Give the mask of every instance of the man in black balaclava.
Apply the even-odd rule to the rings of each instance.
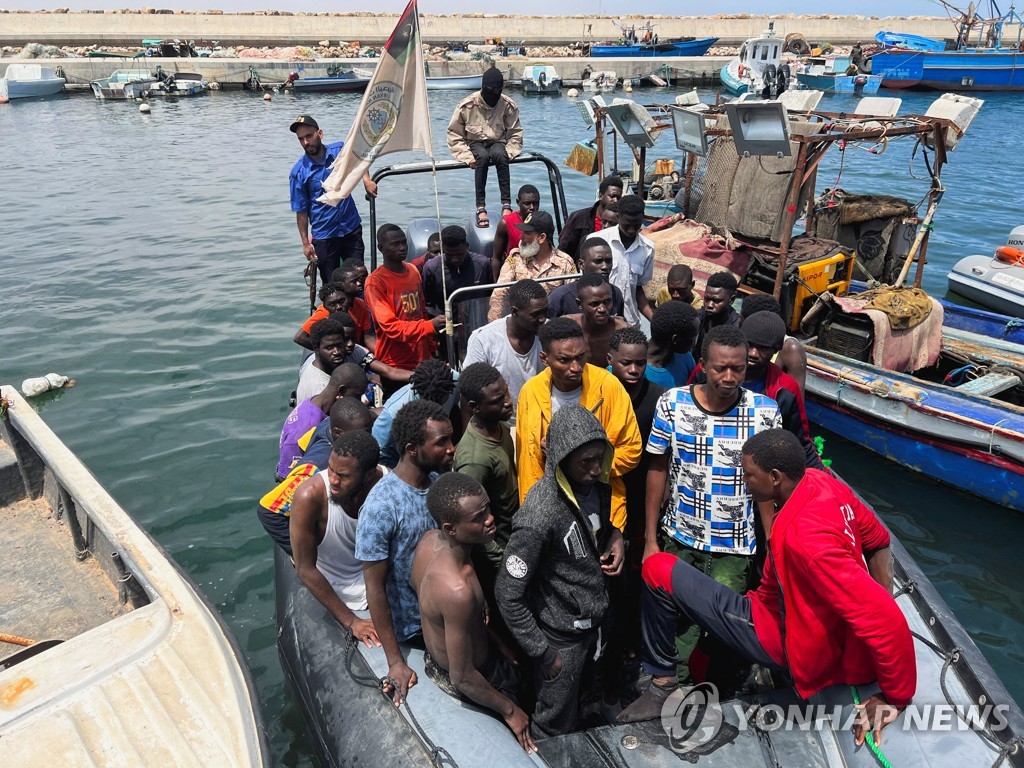
[[[488,168],[492,165],[496,168],[502,205],[502,216],[512,212],[510,184],[509,160],[521,154],[523,133],[517,104],[502,92],[504,81],[502,73],[493,66],[483,74],[481,90],[472,94],[458,104],[448,127],[448,146],[454,157],[475,170],[476,225],[482,228],[490,226],[486,208],[486,182]]]

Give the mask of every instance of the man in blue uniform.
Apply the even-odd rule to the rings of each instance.
[[[296,136],[305,153],[292,168],[290,175],[290,198],[307,261],[317,260],[322,283],[329,283],[332,272],[346,259],[352,257],[363,259],[364,253],[361,220],[356,206],[351,197],[343,199],[336,207],[316,201],[323,193],[322,183],[330,174],[332,164],[341,152],[344,142],[322,143],[323,132],[310,115],[300,115],[289,127]],[[376,197],[377,186],[366,173],[363,178],[363,185],[368,195]]]

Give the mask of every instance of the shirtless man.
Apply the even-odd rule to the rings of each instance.
[[[416,547],[410,580],[419,600],[423,638],[426,646],[425,671],[447,694],[478,704],[500,714],[527,753],[537,751],[529,730],[529,719],[514,699],[519,687],[518,674],[508,652],[488,633],[486,601],[471,562],[473,545],[485,545],[493,540],[497,529],[486,492],[474,478],[458,473],[445,473],[434,483],[427,495],[427,507],[440,529],[428,531]]]
[[[373,623],[356,615],[355,610],[367,611],[366,591],[361,562],[355,558],[355,531],[359,510],[366,496],[387,471],[378,466],[379,448],[374,438],[366,432],[358,430],[342,434],[335,442],[325,470],[310,478],[295,491],[290,510],[290,535],[297,576],[343,628],[368,647],[380,645]]]
[[[612,333],[619,328],[630,327],[623,318],[612,315],[613,291],[607,277],[600,273],[584,274],[578,281],[577,304],[582,312],[565,316],[580,324],[584,332],[584,341],[588,351],[587,363],[604,368],[608,365],[609,341]]]

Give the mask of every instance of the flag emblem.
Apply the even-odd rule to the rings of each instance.
[[[380,82],[375,84],[365,98],[365,106],[353,147],[353,154],[365,161],[372,161],[379,155],[380,151],[394,133],[403,98],[403,90],[398,84],[390,82]]]

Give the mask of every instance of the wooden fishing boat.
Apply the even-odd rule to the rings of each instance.
[[[11,766],[44,765],[254,767],[270,764],[264,728],[244,658],[224,623],[175,563],[121,508],[12,387],[0,387],[3,416],[0,425],[0,503],[4,523],[0,530],[0,631],[30,644],[28,648],[0,641],[0,764]]]
[[[598,58],[616,57],[625,58],[680,57],[695,57],[704,56],[717,41],[718,37],[704,37],[702,38],[682,38],[656,42],[639,42],[632,44],[606,44],[592,45],[590,53],[591,57]]]

